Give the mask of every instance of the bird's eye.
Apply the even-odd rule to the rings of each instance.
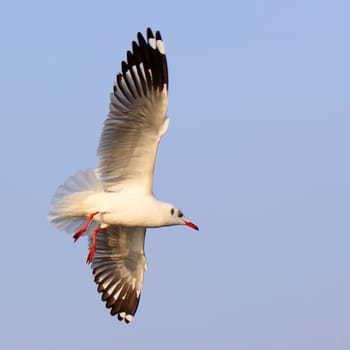
[[[178,213],[178,217],[183,217],[183,214],[179,209]]]
[[[171,208],[171,212],[170,210],[172,216],[174,213],[174,208]]]

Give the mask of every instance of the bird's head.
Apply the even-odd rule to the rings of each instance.
[[[167,218],[167,221],[169,225],[185,225],[191,227],[192,229],[199,230],[198,226],[193,223],[192,222],[187,220],[181,210],[172,205],[168,204],[166,210],[167,210],[166,214]]]

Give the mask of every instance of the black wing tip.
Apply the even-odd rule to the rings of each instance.
[[[144,46],[146,45],[146,41],[142,33],[140,32],[137,33],[137,38],[139,45],[140,46]]]
[[[122,61],[121,66],[122,73],[125,74],[128,69],[129,69],[128,64],[124,61]],[[130,51],[127,51],[127,57],[129,52],[130,54]],[[118,75],[121,76],[120,72]]]
[[[137,37],[140,47],[145,45],[146,43],[153,49],[165,56],[164,43],[161,34],[159,30],[156,30],[154,35],[152,30],[149,26],[146,31],[146,35],[147,41],[141,32],[137,32]],[[157,45],[156,41],[161,41],[162,43],[162,48],[161,48]]]
[[[146,31],[147,35],[147,39],[154,38],[154,36],[151,28],[149,26]]]
[[[103,283],[99,283],[98,278],[94,278],[97,285],[97,290],[101,295],[101,300],[104,302],[107,309],[110,309],[111,316],[117,316],[118,321],[124,321],[128,324],[132,321],[136,312],[140,301],[141,293],[137,293],[136,290],[131,290],[126,291],[122,289],[118,296],[124,295],[124,297],[119,297],[115,300],[113,296],[103,285]]]
[[[162,38],[160,32],[161,31],[156,31],[156,35],[155,36],[156,40],[161,40],[162,42]]]
[[[131,49],[126,52],[126,59],[121,62],[121,75],[117,74],[116,83],[114,89],[114,96],[118,97],[118,90],[129,101],[140,96],[147,95],[147,90],[161,90],[168,89],[168,73],[167,62],[164,43],[159,30],[155,31],[155,35],[148,26],[145,37],[141,32],[137,32],[137,42],[132,40]],[[126,82],[123,85],[122,81]]]
[[[132,51],[135,52],[133,53],[138,52],[139,48],[139,47],[136,41],[134,39],[132,42]]]
[[[149,26],[146,31],[147,35],[147,39],[154,38],[157,40],[162,40],[161,34],[159,30],[157,30],[155,31],[155,35],[154,35],[152,30]]]
[[[127,52],[127,61],[128,67],[133,67],[131,66],[135,65],[140,63],[136,61],[135,56],[133,51],[132,53],[129,49]]]

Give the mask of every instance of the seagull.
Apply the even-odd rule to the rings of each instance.
[[[128,323],[134,318],[139,302],[143,283],[144,273],[147,269],[144,247],[146,228],[152,228],[175,225],[185,225],[198,231],[197,226],[186,218],[180,209],[171,204],[158,200],[153,193],[153,177],[155,160],[159,142],[169,127],[169,118],[166,114],[168,103],[168,70],[164,44],[159,30],[154,33],[148,27],[146,38],[139,32],[136,41],[132,41],[132,50],[127,52],[125,61],[121,62],[121,72],[117,74],[110,98],[109,114],[105,121],[97,152],[99,159],[96,169],[87,169],[79,171],[58,188],[52,199],[49,215],[49,220],[56,228],[72,234],[75,242],[83,235],[88,235],[89,250],[86,262],[91,265],[98,292],[102,293],[102,299],[112,316],[117,315],[118,320]]]

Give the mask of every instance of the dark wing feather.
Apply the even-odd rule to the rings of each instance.
[[[97,285],[97,289],[102,295],[102,300],[106,302],[106,307],[111,309],[111,315],[117,315],[119,320],[123,320],[127,323],[131,321],[137,310],[142,288],[144,273],[146,265],[146,259],[144,253],[145,228],[116,226],[110,226],[97,234],[96,245],[96,251],[92,263],[92,269]]]

